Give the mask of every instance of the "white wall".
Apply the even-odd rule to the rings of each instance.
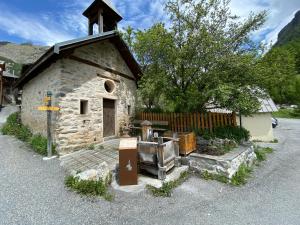
[[[246,129],[250,131],[251,136],[251,140],[268,141],[273,141],[274,139],[272,124],[272,114],[270,113],[257,113],[250,117],[251,116],[248,117],[242,116],[242,126]],[[239,119],[239,117],[237,117],[237,124],[240,124]]]

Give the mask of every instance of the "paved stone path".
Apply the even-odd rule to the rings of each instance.
[[[119,144],[120,140],[118,139],[113,139],[115,140],[111,140],[107,141],[100,145],[95,147],[95,150],[83,150],[69,154],[60,158],[61,162],[61,166],[67,171],[69,172],[76,171],[84,171],[90,169],[96,169],[101,163],[106,162],[109,166],[111,170],[115,169],[115,167],[119,160],[118,151]]]

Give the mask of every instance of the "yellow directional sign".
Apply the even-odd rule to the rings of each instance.
[[[38,110],[41,111],[58,111],[61,109],[59,107],[51,106],[42,106],[38,107]]]
[[[45,97],[43,101],[47,103],[48,102],[51,100],[51,97]]]

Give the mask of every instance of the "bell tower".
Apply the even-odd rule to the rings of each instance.
[[[122,16],[119,13],[115,8],[111,2],[111,0],[96,0],[84,11],[83,15],[88,18],[88,35],[93,35],[94,33],[94,24],[98,24],[98,31],[100,34],[104,32],[116,30],[117,28],[117,24],[122,20]]]

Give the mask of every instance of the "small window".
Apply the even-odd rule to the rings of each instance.
[[[105,81],[104,85],[105,89],[108,93],[112,93],[115,89],[115,85],[113,81],[109,80]]]
[[[128,115],[132,114],[131,113],[131,106],[129,104],[127,108],[128,112]]]
[[[88,101],[86,100],[80,100],[80,114],[83,115],[87,114],[88,112]]]

